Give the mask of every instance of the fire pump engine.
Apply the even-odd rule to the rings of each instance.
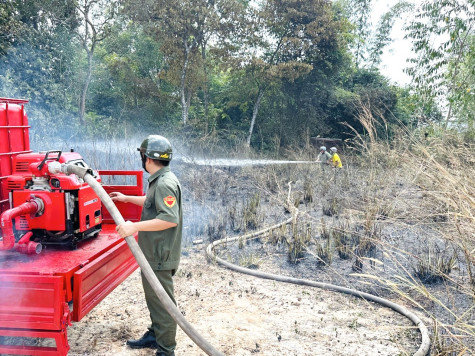
[[[91,187],[77,176],[58,173],[57,166],[66,163],[88,168],[86,163],[78,153],[55,150],[36,152],[30,150],[28,119],[24,108],[26,100],[0,98],[0,354],[43,355],[66,355],[68,351],[67,328],[74,321],[80,321],[84,316],[137,268],[137,264],[125,241],[116,234],[114,222]],[[99,183],[106,176],[132,176],[137,180],[135,185],[102,185],[106,192],[119,191],[129,195],[143,195],[142,171],[95,171],[91,170]],[[117,207],[125,220],[138,221],[140,217],[140,209],[134,205],[117,203]],[[51,342],[40,342],[40,347],[31,342],[32,338],[53,339],[55,346],[50,346]]]

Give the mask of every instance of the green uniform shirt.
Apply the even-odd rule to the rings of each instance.
[[[317,161],[322,164],[324,164],[328,162],[328,160],[332,158],[331,154],[329,152],[325,151],[325,152],[319,154]]]
[[[141,217],[141,221],[155,219],[159,219],[178,224],[172,228],[160,231],[140,231],[138,234],[139,238],[138,243],[153,270],[174,270],[178,269],[181,253],[182,227],[182,200],[180,183],[175,175],[171,172],[169,167],[163,167],[148,178],[149,186],[143,208]]]

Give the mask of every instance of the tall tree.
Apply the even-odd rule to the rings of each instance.
[[[226,67],[226,59],[240,40],[240,35],[246,27],[246,23],[243,19],[247,6],[245,2],[232,0],[234,1],[223,1],[215,2],[215,8],[208,18],[208,25],[203,27],[204,33],[200,44],[201,56],[201,61],[203,73],[203,78],[201,86],[203,94],[204,107],[205,135],[208,134],[210,123],[209,96],[210,66],[216,65],[219,68],[223,63]]]
[[[457,105],[453,106],[454,110],[454,114],[462,124],[466,124],[468,129],[474,132],[475,130],[475,56],[473,55],[475,52],[475,35],[471,35],[469,39],[468,38],[470,49],[466,53],[463,59],[455,79],[457,88],[458,88],[454,101]],[[453,64],[449,62],[449,73],[455,70],[451,68]]]
[[[177,87],[169,81],[168,65],[158,43],[149,35],[144,32],[142,26],[127,19],[123,22],[120,16],[113,27],[111,34],[98,46],[95,56],[94,78],[90,86],[88,100],[88,110],[96,114],[95,118],[97,122],[102,121],[114,122],[114,129],[120,127],[125,133],[132,127],[140,130],[158,127],[162,130],[176,129],[176,124],[180,119],[179,103],[177,101]],[[140,111],[140,120],[137,119],[137,111]]]
[[[409,11],[414,9],[414,5],[406,1],[400,1],[395,5],[379,19],[376,30],[375,31],[368,43],[368,60],[370,68],[377,68],[380,64],[384,48],[391,42],[391,34],[395,21],[400,18],[403,14],[407,14]]]
[[[190,71],[197,68],[205,68],[201,65],[196,64],[206,62],[206,47],[213,36],[221,38],[231,30],[229,24],[237,24],[236,10],[242,2],[235,0],[152,0],[134,1],[124,1],[125,10],[133,19],[143,24],[147,30],[161,45],[161,50],[164,54],[169,68],[168,72],[177,74],[168,78],[175,78],[179,88],[180,102],[182,110],[182,124],[187,125],[192,94],[197,85],[191,79],[199,77],[195,74],[190,76]]]
[[[82,89],[79,100],[79,119],[81,124],[84,125],[85,121],[84,119],[86,107],[86,100],[89,86],[92,78],[94,53],[99,42],[103,41],[109,35],[111,25],[117,11],[117,2],[113,0],[76,0],[75,7],[83,24],[77,30],[77,35],[82,46],[86,54],[87,66]]]
[[[271,86],[278,85],[282,80],[293,81],[299,77],[308,73],[312,70],[312,59],[321,58],[327,54],[322,48],[329,42],[339,43],[340,23],[335,19],[331,2],[324,0],[297,1],[293,0],[267,0],[260,4],[257,13],[256,30],[253,42],[249,44],[247,69],[251,79],[255,82],[256,92],[250,125],[246,143],[250,145],[255,123],[264,94]]]
[[[48,105],[56,101],[64,103],[68,101],[66,90],[73,82],[72,62],[74,61],[74,38],[69,34],[70,29],[76,28],[78,24],[74,11],[74,7],[68,2],[53,0],[18,0],[0,3],[0,18],[4,13],[6,22],[0,24],[0,28],[5,31],[0,40],[0,75],[4,84],[8,83],[10,77],[14,82],[13,86],[14,92],[9,89],[10,95],[19,95],[24,96],[32,101]]]
[[[356,68],[360,67],[366,61],[368,56],[367,52],[369,40],[372,33],[371,13],[372,9],[372,0],[341,0],[337,2],[341,7],[353,26],[353,30],[351,31],[353,38],[351,49],[353,53],[354,61]]]
[[[19,21],[18,16],[15,16],[15,8],[14,3],[5,1],[6,2],[0,2],[0,57],[5,55],[10,47],[15,41],[21,29],[22,23]]]
[[[445,120],[445,127],[447,127],[453,116],[454,106],[460,104],[460,99],[466,97],[460,93],[466,88],[464,78],[460,74],[467,61],[475,56],[475,49],[472,44],[475,27],[475,2],[471,0],[425,0],[419,9],[414,21],[408,26],[409,36],[413,43],[413,49],[418,57],[412,60],[413,65],[408,71],[420,93],[425,91],[428,102],[437,98],[442,102],[447,102]]]

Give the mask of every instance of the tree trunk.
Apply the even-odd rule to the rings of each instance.
[[[444,127],[446,131],[448,128],[448,126],[450,121],[452,110],[452,103],[450,103],[449,106],[449,108],[446,116],[445,123]]]
[[[189,60],[189,52],[190,52],[189,48],[185,48],[185,56],[183,66],[181,73],[180,88],[182,111],[182,117],[183,125],[186,126],[188,117],[188,107],[187,103],[185,90],[186,80],[187,69]]]
[[[247,146],[250,147],[251,138],[253,131],[256,119],[260,105],[260,103],[264,93],[264,90],[259,89],[259,90],[256,102],[254,106],[253,111],[250,128],[249,130],[249,134],[246,141]]]
[[[208,82],[208,70],[206,60],[206,43],[202,44],[202,57],[204,69],[205,79],[203,86],[204,102],[205,135],[207,135],[209,131],[209,103]]]
[[[85,125],[85,120],[84,120],[86,104],[86,98],[88,90],[88,87],[90,83],[92,75],[92,52],[88,52],[88,66],[86,79],[81,94],[80,101],[79,116],[79,120],[81,125]]]
[[[186,93],[186,116],[188,119],[189,113],[189,109],[191,105],[192,90],[188,90]]]

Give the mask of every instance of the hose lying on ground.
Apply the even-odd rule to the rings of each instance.
[[[426,356],[430,347],[430,339],[428,329],[419,317],[404,307],[395,303],[368,293],[335,285],[319,282],[304,279],[300,279],[267,273],[238,266],[222,259],[216,255],[214,248],[219,245],[238,240],[244,241],[261,235],[272,230],[288,224],[295,220],[299,211],[294,208],[293,217],[274,225],[259,231],[240,236],[229,238],[224,238],[213,242],[208,245],[206,251],[209,258],[230,269],[238,272],[265,279],[319,288],[347,294],[354,296],[383,305],[392,309],[411,320],[417,327],[421,333],[422,339],[419,349],[413,356]],[[290,183],[289,185],[289,196],[290,194]]]
[[[199,334],[187,320],[183,316],[177,307],[170,299],[160,283],[141,250],[138,244],[133,236],[128,236],[125,239],[130,249],[146,278],[159,299],[163,304],[167,311],[182,329],[195,343],[199,347],[209,356],[224,356],[221,352],[217,350]],[[71,174],[75,174],[89,184],[98,196],[111,215],[117,225],[125,222],[119,211],[109,196],[96,179],[91,175],[87,169],[73,165],[66,164],[60,168],[64,173]]]

